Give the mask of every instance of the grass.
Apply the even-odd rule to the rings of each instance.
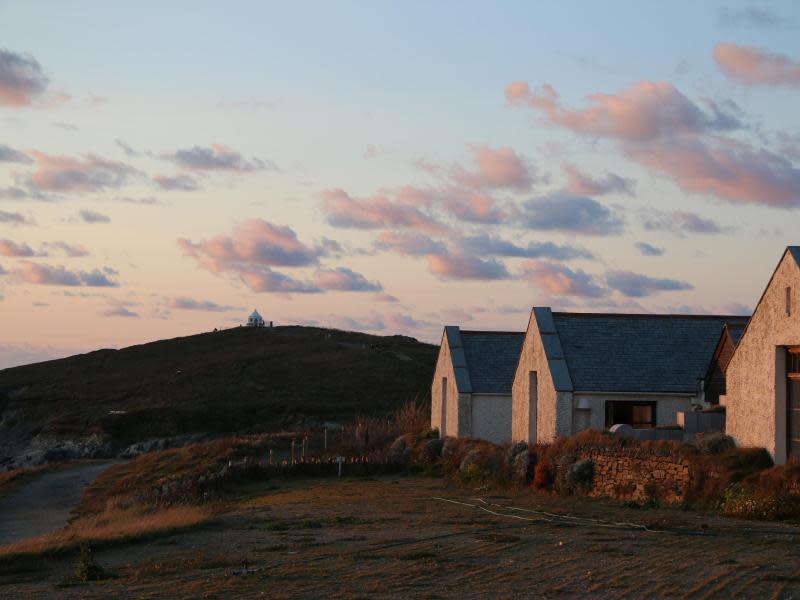
[[[207,521],[215,514],[212,508],[196,506],[178,506],[155,511],[141,508],[110,505],[101,513],[76,519],[63,529],[52,533],[24,540],[0,547],[0,560],[13,558],[20,555],[28,555],[48,553],[61,553],[74,550],[84,544],[94,545],[111,542],[119,542],[135,540],[158,534],[168,533],[198,525]]]

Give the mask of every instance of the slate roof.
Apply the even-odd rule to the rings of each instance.
[[[513,381],[525,334],[524,332],[506,332],[468,331],[460,330],[461,340],[468,370],[472,393],[511,394]]]
[[[725,324],[745,324],[749,317],[714,316],[595,314],[591,313],[552,313],[574,390],[586,392],[640,392],[697,393],[700,381],[704,376]]]
[[[745,328],[745,324],[741,323],[734,323],[728,322],[726,324],[728,333],[734,345],[738,345],[739,340],[740,340]]]

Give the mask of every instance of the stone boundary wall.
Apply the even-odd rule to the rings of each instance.
[[[595,449],[582,452],[580,458],[589,459],[594,463],[594,478],[588,496],[605,497],[643,502],[656,498],[660,501],[675,504],[683,501],[691,479],[691,473],[689,461],[668,456],[643,455],[615,450]]]

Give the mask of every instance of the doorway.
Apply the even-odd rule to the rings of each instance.
[[[786,353],[787,363],[786,367],[787,383],[786,405],[787,409],[787,422],[786,426],[787,436],[787,459],[800,459],[800,347],[789,347]]]

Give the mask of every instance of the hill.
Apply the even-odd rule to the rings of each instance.
[[[25,465],[59,458],[59,454],[109,455],[134,442],[200,432],[212,434],[279,430],[316,424],[326,421],[343,422],[357,415],[384,415],[414,397],[427,402],[438,347],[403,336],[374,336],[361,333],[307,327],[291,326],[271,328],[239,328],[154,342],[117,350],[104,350],[0,371],[0,466]]]

